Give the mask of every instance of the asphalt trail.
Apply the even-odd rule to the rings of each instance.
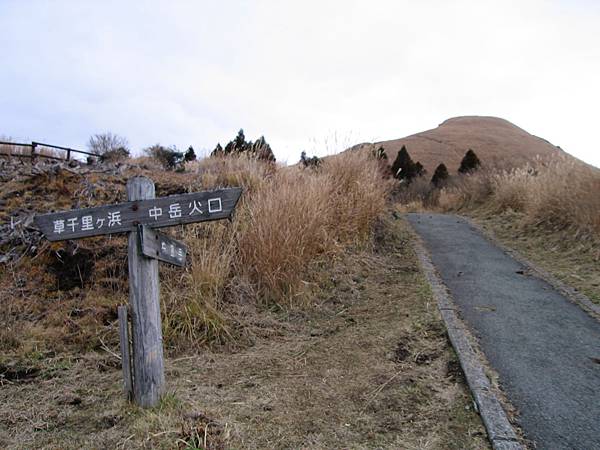
[[[556,450],[563,449],[600,450],[600,365],[595,358],[600,358],[600,324],[542,280],[527,274],[526,268],[489,241],[465,220],[457,216],[437,214],[409,214],[408,219],[423,240],[441,277],[451,293],[463,319],[479,339],[481,347],[490,363],[499,374],[501,384],[510,401],[520,412],[520,424],[528,439],[534,441],[538,449]]]

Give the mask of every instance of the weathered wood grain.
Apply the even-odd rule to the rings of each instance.
[[[140,235],[142,253],[146,256],[161,261],[181,267],[185,265],[185,260],[187,253],[187,246],[183,243],[174,239],[167,235],[157,230],[153,230],[146,225],[139,225],[138,232]]]
[[[121,358],[123,378],[123,388],[125,397],[128,401],[133,400],[132,381],[131,362],[129,336],[129,332],[127,312],[127,307],[122,305],[118,307],[119,332],[120,336],[120,342]]]
[[[139,224],[147,225],[151,228],[158,228],[198,222],[226,219],[230,218],[241,195],[241,188],[228,188],[211,191],[207,191],[164,197],[156,199],[140,199],[118,204],[39,215],[34,218],[34,223],[50,241],[56,241],[134,231]]]
[[[152,407],[157,405],[164,390],[165,384],[159,293],[158,261],[142,256],[139,236],[137,230],[129,233],[128,252],[130,291],[129,295],[132,318],[133,366],[133,390],[135,403],[143,407]],[[144,177],[136,177],[129,180],[127,187],[128,199],[132,201],[144,201],[154,198],[155,192],[154,182]]]

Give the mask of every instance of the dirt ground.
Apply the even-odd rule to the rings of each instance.
[[[145,411],[127,403],[122,399],[120,362],[110,351],[82,354],[29,354],[26,359],[12,359],[9,353],[0,357],[0,447],[9,449],[26,448],[78,449],[85,448],[278,449],[322,448],[457,449],[489,449],[485,431],[476,412],[425,280],[419,270],[403,220],[389,221],[379,231],[373,249],[364,249],[335,262],[333,271],[327,270],[315,292],[315,304],[299,310],[247,311],[261,316],[262,331],[254,336],[254,345],[233,351],[229,349],[204,350],[166,360],[168,391],[158,408]]]

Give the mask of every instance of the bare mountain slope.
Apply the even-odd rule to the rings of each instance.
[[[436,128],[399,139],[359,145],[353,148],[377,147],[383,146],[391,163],[402,146],[406,146],[409,153],[414,161],[420,161],[431,174],[439,163],[445,163],[451,173],[458,169],[461,159],[469,148],[473,149],[486,166],[498,165],[504,167],[514,167],[533,160],[537,157],[545,158],[565,153],[559,148],[540,138],[530,134],[524,130],[503,119],[493,117],[475,116],[466,116],[448,119]]]

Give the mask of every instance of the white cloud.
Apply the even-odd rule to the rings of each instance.
[[[588,161],[600,166],[600,152],[595,150],[594,121],[600,99],[597,78],[600,72],[600,7],[593,1],[406,1],[200,2],[196,1],[152,2],[3,1],[0,5],[0,48],[4,57],[0,80],[0,132],[17,137],[39,139],[81,147],[90,134],[106,130],[124,134],[137,149],[157,142],[210,149],[219,141],[228,141],[241,126],[252,139],[264,133],[280,160],[295,161],[302,149],[323,154],[357,142],[395,138],[433,127],[450,116],[473,114],[501,116]]]

